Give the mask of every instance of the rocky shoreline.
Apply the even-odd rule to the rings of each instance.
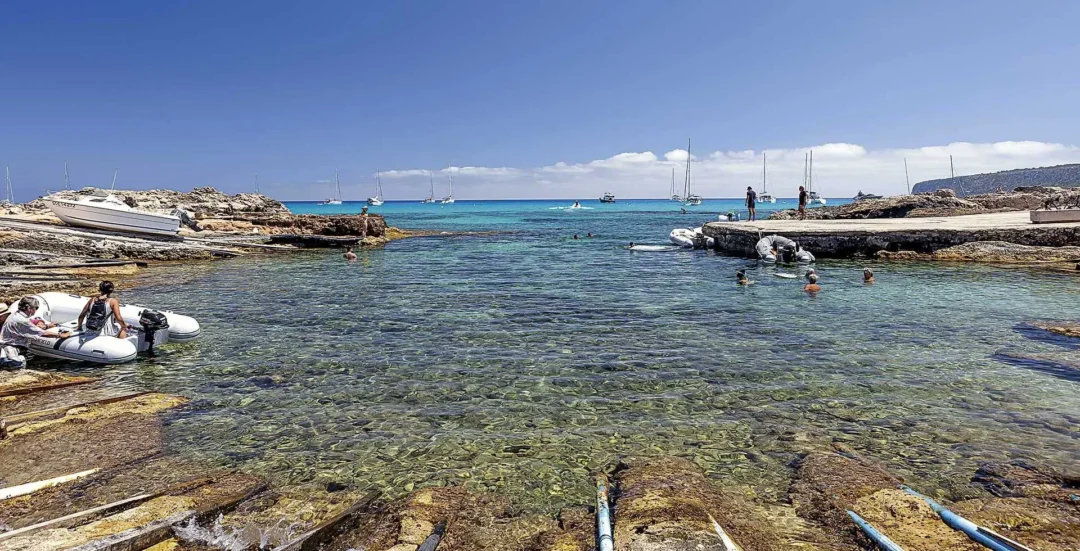
[[[262,195],[250,193],[228,195],[204,186],[187,193],[170,190],[118,191],[113,193],[130,206],[148,211],[166,213],[179,208],[193,214],[200,232],[184,227],[176,238],[111,232],[67,226],[52,214],[43,200],[37,199],[24,204],[2,204],[0,209],[0,300],[7,302],[29,293],[46,291],[91,292],[99,278],[125,279],[134,275],[149,262],[203,261],[216,258],[289,251],[296,247],[270,245],[271,240],[285,236],[295,237],[292,242],[306,247],[316,240],[323,246],[351,245],[373,247],[415,234],[387,226],[382,215],[299,215],[291,213],[282,203]],[[93,194],[96,188],[85,188],[81,190],[58,192],[58,197],[72,199]]]

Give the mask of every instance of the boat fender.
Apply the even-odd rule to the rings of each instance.
[[[167,329],[169,326],[168,321],[166,316],[160,312],[149,309],[145,309],[140,313],[139,322],[146,334],[147,351],[148,355],[154,356],[154,341],[156,332],[162,329]]]

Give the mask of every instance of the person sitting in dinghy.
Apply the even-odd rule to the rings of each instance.
[[[65,338],[70,336],[72,332],[64,331],[58,331],[55,325],[47,324],[48,328],[43,328],[32,321],[40,305],[36,298],[27,296],[19,300],[17,311],[8,316],[0,331],[0,341],[5,346],[13,346],[23,348],[27,347],[29,337],[36,336]]]
[[[78,329],[83,330],[98,332],[102,335],[117,337],[121,339],[126,339],[128,326],[123,320],[118,299],[112,298],[111,294],[114,290],[114,284],[110,281],[102,281],[99,285],[99,296],[90,299],[78,317]]]

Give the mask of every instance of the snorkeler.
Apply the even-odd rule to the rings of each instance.
[[[863,282],[867,284],[871,283],[875,283],[874,273],[871,268],[867,267],[868,268],[864,268],[863,275]]]

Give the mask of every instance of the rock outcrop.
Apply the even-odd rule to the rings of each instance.
[[[1012,170],[931,180],[920,182],[913,187],[914,193],[923,193],[941,189],[953,189],[962,196],[973,195],[1012,190],[1022,187],[1041,186],[1080,187],[1080,164],[1069,164],[1058,166]]]
[[[972,261],[1002,263],[1031,264],[1073,262],[1080,260],[1080,247],[1074,246],[1051,247],[1022,245],[1001,241],[977,241],[944,248],[930,253],[920,253],[912,251],[877,251],[877,258],[898,260],[903,259],[954,261]]]
[[[280,202],[260,194],[250,193],[228,195],[210,187],[201,187],[188,192],[181,192],[172,190],[114,191],[113,194],[125,201],[129,206],[155,212],[170,212],[176,208],[182,208],[200,217],[213,218],[243,214],[289,214],[289,210]],[[40,198],[20,206],[23,212],[30,214],[50,212],[47,206]],[[54,194],[60,198],[73,199],[94,194],[98,188],[87,187],[77,191],[62,191]]]
[[[805,218],[815,220],[895,218],[915,217],[951,216],[986,213],[1080,206],[1080,189],[1066,189],[1051,187],[1030,187],[1008,192],[968,196],[960,198],[950,190],[939,190],[924,194],[906,195],[860,201],[838,206],[828,206],[808,209]],[[797,211],[792,209],[775,212],[768,218],[772,220],[797,220]]]

